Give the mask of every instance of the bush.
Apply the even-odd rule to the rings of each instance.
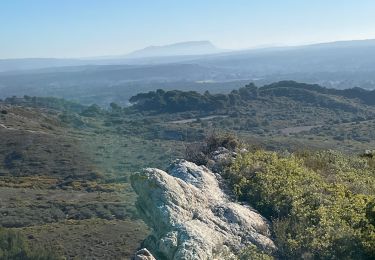
[[[228,169],[225,174],[238,198],[251,204],[265,216],[272,220],[276,242],[282,257],[289,259],[375,259],[375,241],[374,210],[375,180],[374,169],[369,166],[366,159],[346,157],[339,153],[330,151],[326,152],[308,153],[283,157],[273,152],[258,151],[250,153],[240,154]]]
[[[203,143],[193,143],[187,146],[185,153],[185,158],[189,161],[196,163],[198,165],[206,165],[211,156],[213,152],[215,152],[218,148],[223,147],[231,151],[236,150],[240,145],[240,143],[236,136],[230,133],[224,134],[212,134],[206,137]]]
[[[272,256],[268,255],[260,250],[254,245],[250,246],[249,246],[241,251],[239,256],[239,260],[270,260],[274,259]]]

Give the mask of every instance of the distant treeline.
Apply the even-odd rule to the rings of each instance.
[[[292,90],[299,89],[313,91],[317,93],[324,94],[333,95],[350,99],[357,99],[363,103],[369,105],[375,105],[375,90],[368,90],[357,87],[353,88],[345,89],[341,90],[341,89],[326,88],[316,84],[310,84],[300,83],[293,81],[282,81],[275,83],[259,88],[262,90],[288,89]]]
[[[282,81],[258,88],[252,83],[238,89],[234,90],[227,94],[213,94],[207,91],[202,94],[195,91],[187,91],[175,90],[167,91],[160,89],[146,93],[140,93],[130,98],[130,101],[135,109],[142,111],[154,111],[160,113],[171,113],[191,111],[210,112],[224,110],[232,110],[241,107],[247,107],[252,101],[269,102],[273,102],[277,100],[283,103],[294,102],[332,109],[337,109],[350,112],[355,112],[358,108],[357,104],[375,106],[375,90],[371,91],[359,88],[355,88],[342,90],[325,88],[315,84],[308,84],[291,81]],[[3,102],[14,105],[26,105],[34,107],[53,109],[60,111],[67,111],[94,115],[100,112],[102,108],[94,104],[88,107],[75,102],[53,97],[29,97],[31,96],[17,97],[6,98]],[[121,107],[112,102],[109,109],[118,111]]]
[[[246,106],[252,100],[268,100],[279,97],[285,97],[291,100],[312,104],[317,106],[354,111],[356,108],[344,101],[347,99],[355,99],[355,101],[368,105],[375,105],[375,91],[369,91],[359,88],[340,90],[324,88],[318,85],[299,83],[292,81],[283,81],[261,87],[260,88],[251,83],[237,90],[233,90],[228,94],[212,94],[207,91],[203,94],[193,91],[186,92],[177,90],[167,91],[160,89],[146,93],[140,93],[130,98],[130,102],[134,104],[134,107],[140,110],[173,113],[173,112],[196,111],[212,111],[237,106]]]
[[[161,89],[156,90],[158,91],[153,91],[146,93],[141,93],[135,96],[131,97],[130,102],[134,104],[136,108],[143,110],[153,110],[161,112],[179,112],[195,110],[201,110],[205,111],[221,109],[228,105],[228,95],[222,94],[218,94],[212,95],[207,91],[203,94],[198,93],[194,91],[190,91],[186,92],[177,90],[169,91],[165,91]]]

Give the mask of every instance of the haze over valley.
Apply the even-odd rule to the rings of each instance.
[[[167,89],[189,89],[201,92],[207,90],[217,93],[229,92],[235,86],[239,86],[245,82],[253,82],[259,85],[267,84],[282,80],[292,80],[320,85],[340,89],[358,87],[369,89],[375,89],[374,67],[375,53],[375,40],[364,40],[329,43],[291,47],[277,47],[236,51],[220,50],[208,41],[188,42],[163,46],[146,48],[123,56],[107,58],[79,59],[36,59],[0,60],[0,83],[1,97],[29,95],[38,96],[53,96],[76,100],[87,104],[98,103],[105,106],[114,101],[124,104],[127,99],[139,92],[154,90],[163,86]]]

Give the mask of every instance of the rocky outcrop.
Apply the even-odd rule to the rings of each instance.
[[[219,186],[218,176],[207,168],[184,160],[178,160],[171,165],[167,172],[157,169],[149,168],[135,174],[131,178],[131,182],[134,189],[139,196],[137,203],[140,212],[145,222],[153,229],[153,233],[145,240],[144,245],[153,252],[158,259],[230,259],[243,248],[249,245],[254,245],[267,252],[273,252],[276,248],[270,237],[268,222],[259,214],[249,207],[231,201]]]

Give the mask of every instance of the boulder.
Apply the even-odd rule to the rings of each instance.
[[[242,249],[251,244],[266,252],[271,254],[277,249],[270,237],[269,225],[266,219],[250,207],[233,202],[221,189],[219,185],[218,176],[207,168],[184,160],[176,160],[166,172],[158,169],[148,168],[131,176],[132,186],[138,195],[137,206],[143,219],[153,230],[152,234],[144,241],[144,245],[151,250],[158,259],[185,259],[189,260],[198,259],[231,259]]]

